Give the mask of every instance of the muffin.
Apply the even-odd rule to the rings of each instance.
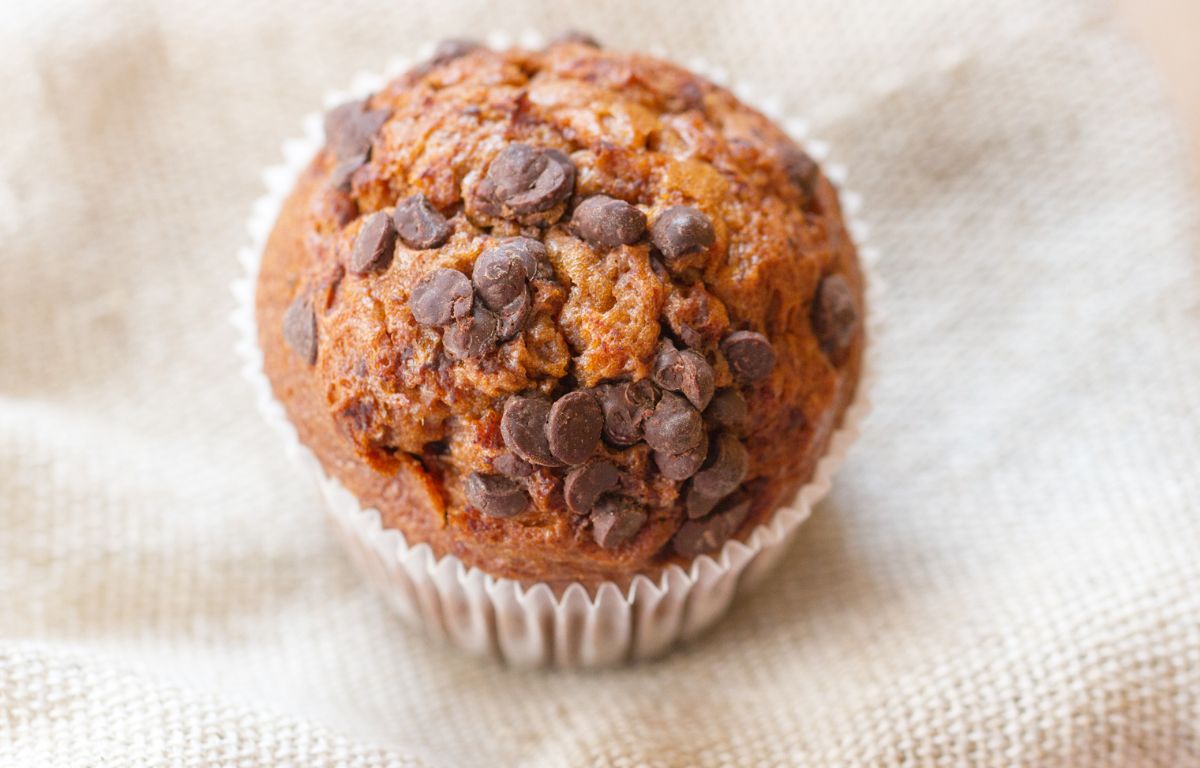
[[[605,49],[576,34],[537,50],[494,51],[467,41],[444,42],[431,58],[360,101],[345,103],[325,115],[325,142],[287,196],[263,252],[254,302],[264,370],[298,435],[327,473],[411,544],[520,584],[628,586],[639,573],[651,578],[749,535],[809,481],[857,391],[863,355],[864,281],[834,188],[814,161],[773,123],[722,88],[669,62]]]

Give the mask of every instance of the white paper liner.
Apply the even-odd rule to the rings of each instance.
[[[247,227],[252,243],[238,252],[246,273],[232,284],[237,305],[231,317],[239,337],[236,347],[264,417],[281,433],[289,454],[307,466],[322,491],[334,530],[366,577],[403,618],[475,655],[494,655],[517,667],[601,667],[653,658],[708,629],[728,608],[736,594],[757,584],[780,559],[815,504],[828,493],[832,480],[870,407],[867,392],[874,378],[871,359],[878,334],[882,285],[873,271],[879,253],[867,244],[868,231],[859,218],[861,197],[844,189],[845,168],[828,161],[828,145],[808,138],[806,123],[780,115],[777,100],[760,98],[748,88],[729,84],[725,72],[693,59],[688,68],[730,89],[746,103],[754,105],[790,133],[821,164],[824,172],[838,187],[847,225],[858,246],[863,269],[867,276],[867,346],[857,393],[809,483],[744,541],[730,540],[714,555],[697,556],[687,569],[671,564],[655,579],[636,575],[626,590],[609,581],[589,591],[577,582],[556,593],[546,583],[526,586],[514,580],[491,576],[449,554],[438,559],[427,544],[409,545],[401,531],[383,528],[377,510],[363,509],[347,489],[326,474],[313,454],[300,443],[263,370],[263,357],[258,345],[254,298],[261,256],[283,203],[299,176],[323,142],[321,113],[312,113],[303,120],[303,137],[283,143],[284,162],[262,172],[267,192],[255,202]],[[409,67],[407,60],[393,59],[382,74],[356,74],[348,91],[327,94],[326,107],[369,94]],[[521,46],[535,48],[544,44],[536,34],[526,33],[519,38]],[[511,38],[499,33],[488,38],[496,50],[511,46]],[[415,60],[429,58],[431,46]]]

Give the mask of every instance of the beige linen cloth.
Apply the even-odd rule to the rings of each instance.
[[[0,766],[770,766],[781,765],[1200,766],[1200,297],[1194,209],[1182,141],[1146,60],[1120,32],[1105,4],[1086,0],[734,2],[298,2],[243,0],[145,3],[3,3],[0,18],[0,596]],[[259,174],[326,91],[424,41],[454,34],[574,26],[625,49],[659,44],[680,61],[699,54],[775,94],[846,162],[883,257],[888,329],[878,348],[877,409],[836,484],[771,582],[740,604],[710,635],[661,662],[607,673],[518,673],[441,648],[401,624],[362,584],[324,528],[314,490],[258,416],[232,350],[230,283]]]

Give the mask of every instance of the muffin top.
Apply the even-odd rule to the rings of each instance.
[[[861,349],[862,277],[832,187],[814,162],[771,122],[724,90],[677,66],[645,56],[605,51],[575,36],[540,50],[493,51],[461,40],[440,46],[434,57],[362,101],[344,104],[326,115],[326,143],[288,202],[265,255],[259,302],[268,373],[302,435],[327,467],[396,528],[498,575],[549,580],[638,572],[711,550],[769,513],[807,478],[853,392]],[[300,407],[304,390],[319,407]]]

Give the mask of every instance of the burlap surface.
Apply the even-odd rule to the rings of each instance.
[[[303,3],[226,1],[3,5],[0,19],[0,419],[0,766],[543,766],[976,765],[1183,766],[1200,764],[1200,301],[1194,210],[1179,138],[1149,68],[1098,2],[722,2]],[[604,674],[526,674],[467,659],[406,629],[361,585],[320,521],[315,493],[259,419],[232,352],[229,291],[247,207],[260,191],[258,174],[325,91],[427,39],[465,32],[586,27],[619,48],[660,44],[681,61],[697,53],[775,94],[832,144],[864,199],[890,290],[876,412],[840,477],[774,579],[707,637],[662,662]]]

